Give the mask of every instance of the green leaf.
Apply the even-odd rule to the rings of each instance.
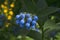
[[[44,17],[49,15],[59,10],[59,8],[53,7],[49,7],[40,11],[37,11],[37,16],[38,14],[40,18],[41,17]],[[39,14],[40,14],[41,15],[39,15]]]
[[[37,4],[38,10],[39,11],[44,9],[48,7],[48,6],[45,0],[38,0]]]
[[[51,34],[49,33],[56,32],[56,34],[54,36],[59,32],[60,28],[60,27],[55,27],[53,28],[48,30],[44,32],[44,38],[48,38],[46,39],[51,38]]]
[[[56,39],[56,40],[60,40],[60,31],[58,34],[57,32]]]
[[[53,20],[48,20],[44,23],[43,28],[44,30],[49,29],[56,26],[53,25],[55,25],[55,21]]]
[[[37,0],[37,2],[34,1],[36,0],[22,0],[24,1],[21,0],[24,5],[22,6],[25,6],[24,9],[25,7],[28,12],[33,12],[34,13],[38,11],[36,10],[45,9],[47,5],[45,1],[43,0]]]
[[[49,19],[48,16],[42,17],[40,19],[40,15],[39,18],[38,22],[40,26],[43,26],[47,19],[48,20]]]
[[[44,37],[50,38],[48,37],[50,37],[50,33],[54,32],[58,33],[56,32],[60,32],[59,29],[60,31],[60,25],[57,24],[50,20],[49,20],[46,22],[45,23],[43,27],[44,27]]]
[[[49,7],[45,9],[37,12],[37,14],[39,17],[40,26],[41,25],[43,25],[45,21],[49,19],[48,15],[52,14],[60,9],[58,8],[53,7]]]

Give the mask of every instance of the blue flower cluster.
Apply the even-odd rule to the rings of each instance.
[[[26,29],[35,29],[36,27],[35,28],[38,18],[36,15],[32,15],[29,13],[21,13],[17,15],[16,16],[16,24],[20,25],[21,28],[26,27]]]

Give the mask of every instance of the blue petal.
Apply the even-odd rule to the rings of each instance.
[[[25,22],[23,18],[21,21],[20,19],[20,24],[24,24]]]
[[[29,12],[27,15],[26,13],[26,17],[29,18],[30,16]]]
[[[20,18],[23,18],[21,19],[25,18],[25,14],[21,13],[20,16]]]
[[[30,29],[30,23],[26,23],[25,25],[27,29]]]
[[[26,23],[26,27],[30,27],[30,23]]]
[[[20,15],[16,15],[17,20],[19,17],[20,19]]]
[[[31,16],[30,18],[27,18],[27,22],[30,23],[32,20]]]
[[[32,18],[36,21],[39,19],[37,18],[39,17],[35,16]]]
[[[36,25],[36,21],[33,20],[32,23],[32,25]]]
[[[34,25],[30,27],[33,29],[35,29],[35,25]]]

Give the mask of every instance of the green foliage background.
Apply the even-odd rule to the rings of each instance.
[[[38,23],[40,27],[39,28],[39,32],[33,31],[34,30],[28,31],[25,29],[18,29],[20,28],[15,26],[18,26],[14,24],[15,23],[10,22],[12,25],[11,24],[9,28],[4,28],[0,29],[0,40],[60,40],[60,0],[16,0],[15,3],[15,7],[13,9],[14,13],[13,18],[18,14],[21,12],[29,12],[33,14],[36,14],[39,18]],[[16,35],[13,31],[15,27],[17,29],[18,31]],[[52,32],[56,32],[56,35],[52,34],[55,36],[51,37],[51,34]],[[8,0],[9,4],[10,4],[15,0]],[[0,0],[0,5],[3,4],[4,0]],[[0,7],[0,9],[1,9],[1,8]],[[13,19],[12,20],[13,22]]]

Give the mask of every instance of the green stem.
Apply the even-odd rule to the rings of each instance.
[[[42,40],[44,40],[44,35],[43,26],[42,29]]]

